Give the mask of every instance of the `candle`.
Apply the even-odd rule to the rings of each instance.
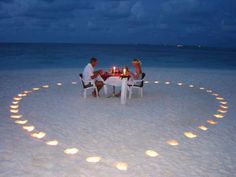
[[[126,68],[123,68],[123,75],[126,75]]]
[[[114,65],[112,72],[113,73],[115,73],[116,69],[116,67]]]

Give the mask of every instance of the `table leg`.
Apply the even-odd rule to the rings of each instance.
[[[127,90],[127,78],[122,78],[121,94],[121,104],[126,104]]]

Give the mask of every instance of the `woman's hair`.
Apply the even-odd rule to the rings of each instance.
[[[138,66],[141,72],[142,72],[141,65],[142,64],[140,60],[136,58],[132,60],[132,63],[138,64]]]

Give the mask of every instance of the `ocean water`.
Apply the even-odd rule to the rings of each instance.
[[[0,43],[0,70],[25,69],[58,68],[80,68],[86,65],[91,57],[96,57],[99,61],[99,67],[110,67],[114,65],[119,66],[130,66],[131,60],[134,58],[140,58],[144,67],[171,67],[194,68],[224,69],[231,70],[236,70],[236,50],[232,49],[222,49],[191,47],[183,47],[179,48],[174,46],[140,45],[105,45],[73,44],[59,44],[25,43]]]

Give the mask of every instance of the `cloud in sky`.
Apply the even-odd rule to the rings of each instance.
[[[196,44],[216,46],[236,46],[236,1],[232,0],[217,0],[213,1],[197,0],[151,0],[147,1],[141,0],[92,0],[88,1],[80,0],[0,0],[0,41],[4,41],[49,42],[69,42],[102,43],[126,43],[173,44],[181,43],[188,44]]]

